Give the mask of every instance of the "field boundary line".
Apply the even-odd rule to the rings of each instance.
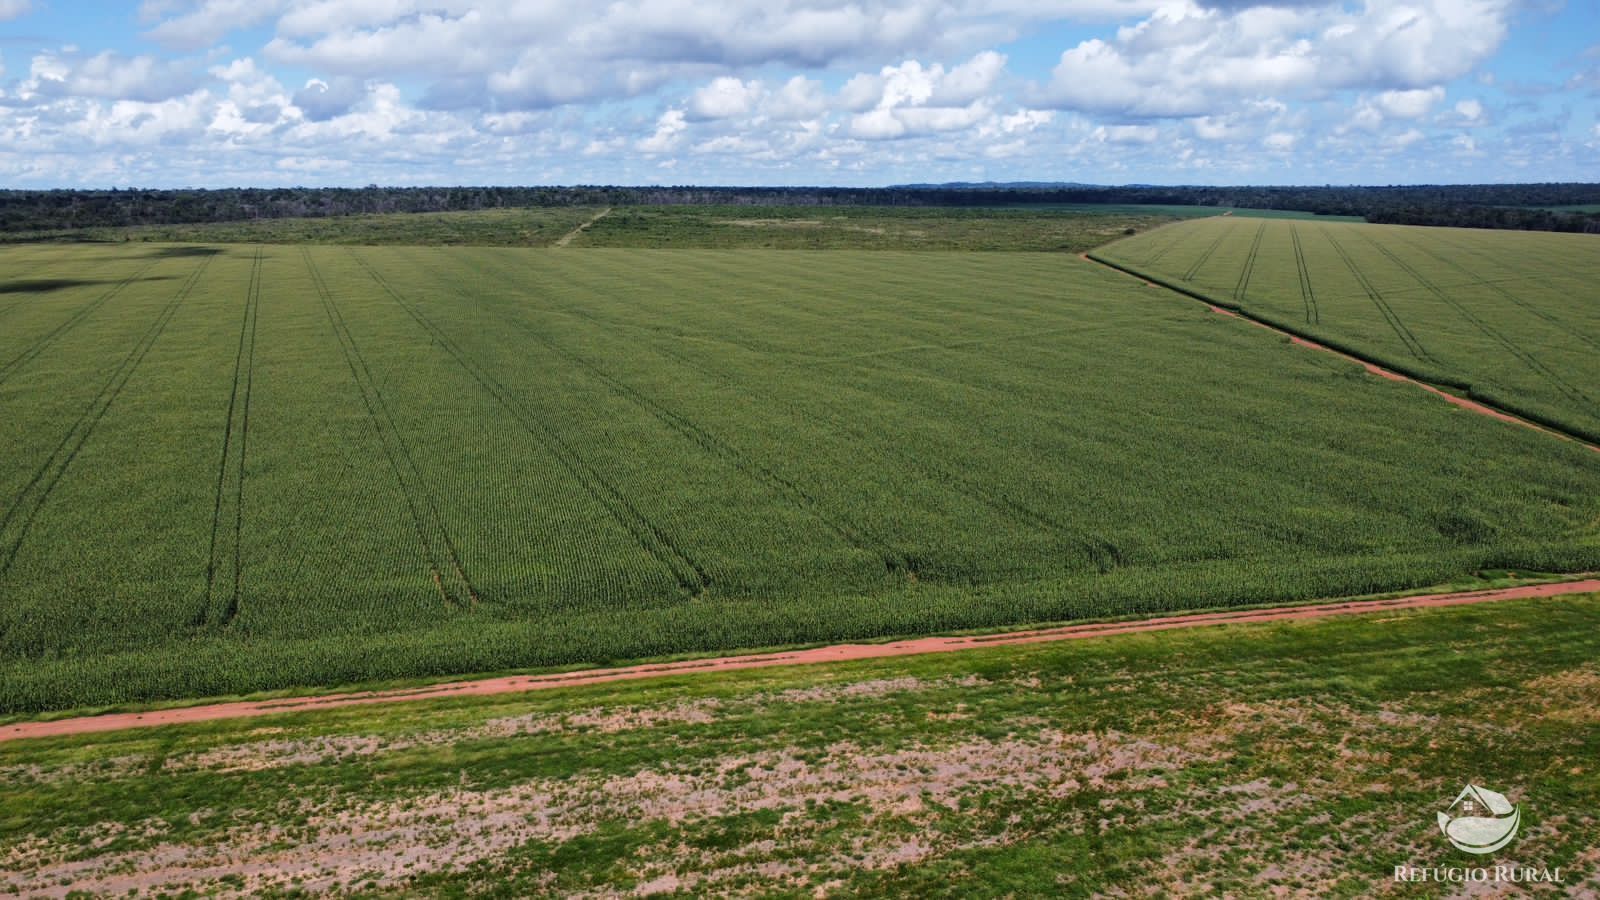
[[[68,469],[169,323],[209,266],[214,257],[208,256],[192,271],[90,402],[27,484],[18,494],[0,522],[0,576],[10,570],[39,513]],[[29,511],[18,521],[17,514],[26,504]]]
[[[574,240],[596,223],[608,215],[613,211],[612,207],[606,207],[556,240],[551,246],[558,248],[565,248]]]
[[[464,607],[476,605],[477,597],[430,493],[427,489],[374,376],[362,355],[320,272],[313,261],[309,248],[302,247],[302,256],[367,411],[382,448],[399,485],[431,571],[432,579],[446,605]]]
[[[208,556],[206,591],[203,604],[193,624],[199,628],[211,621],[217,585],[219,535],[225,520],[233,520],[231,577],[224,577],[230,595],[217,619],[218,624],[227,624],[236,616],[242,594],[242,556],[243,486],[250,397],[253,380],[253,366],[261,284],[262,249],[258,247],[250,272],[228,405],[218,473]],[[232,492],[231,515],[224,508],[230,485],[234,488]],[[241,377],[245,384],[241,399]]]
[[[1358,350],[1336,347],[1315,336],[1301,332],[1290,326],[1266,320],[1241,308],[1208,297],[1194,289],[1181,286],[1090,252],[1085,258],[1132,277],[1152,282],[1173,292],[1205,304],[1214,312],[1240,319],[1288,338],[1297,345],[1332,354],[1362,366],[1370,373],[1390,380],[1410,383],[1464,409],[1502,421],[1531,429],[1600,452],[1600,444],[1560,426],[1532,419],[1487,400],[1464,398],[1444,390],[1421,377],[1409,375],[1395,368],[1395,364]]]
[[[802,666],[1076,640],[1194,628],[1245,625],[1473,605],[1521,599],[1541,599],[1600,592],[1600,577],[1563,582],[1366,600],[1328,600],[1280,606],[1168,615],[1143,619],[1082,623],[987,634],[914,638],[873,644],[843,643],[798,650],[766,652],[551,673],[448,682],[409,688],[374,690],[252,701],[239,701],[157,710],[27,722],[0,727],[0,741],[101,733],[141,728],[245,718],[363,705],[522,693],[603,683],[786,666]]]
[[[370,278],[446,351],[457,364],[512,415],[585,489],[635,540],[645,552],[663,565],[688,595],[697,597],[710,587],[710,577],[701,564],[683,549],[658,525],[638,509],[623,492],[610,482],[536,415],[524,407],[498,379],[478,365],[435,323],[393,288],[387,280],[352,248],[350,255],[368,274]]]

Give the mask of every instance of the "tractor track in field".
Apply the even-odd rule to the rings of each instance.
[[[1436,362],[1419,340],[1392,309],[1379,291],[1371,283],[1341,244],[1323,229],[1323,236],[1342,260],[1368,297],[1403,344],[1418,360]]]
[[[1192,281],[1199,271],[1206,264],[1217,249],[1231,234],[1231,229],[1220,234],[1219,236],[1184,273],[1182,280],[1186,282]]]
[[[574,364],[607,387],[612,393],[635,406],[680,436],[726,462],[758,483],[805,510],[847,543],[859,550],[884,556],[888,560],[894,553],[885,543],[862,528],[838,520],[823,509],[819,501],[794,482],[756,461],[690,419],[647,396],[586,358],[570,351],[540,332],[528,323],[512,317],[497,309],[496,314],[500,319],[533,339],[558,356]]]
[[[1296,260],[1300,287],[1307,324],[1320,324],[1320,311],[1297,227],[1290,225],[1290,232],[1293,250]]]
[[[1499,344],[1536,374],[1546,379],[1570,400],[1590,405],[1593,401],[1581,390],[1553,371],[1511,339],[1478,317],[1412,266],[1384,246],[1363,235],[1363,239],[1416,281],[1437,298],[1473,325],[1484,335]]]
[[[361,354],[308,249],[302,248],[302,255],[347,364],[351,371],[383,450],[407,503],[409,512],[430,567],[433,581],[446,605],[465,608],[476,605],[477,598],[454,544],[449,536],[432,495],[427,488],[375,378]]]
[[[1239,319],[1287,338],[1294,344],[1334,355],[1362,366],[1370,373],[1389,380],[1411,384],[1463,409],[1511,424],[1519,425],[1560,439],[1572,442],[1595,452],[1600,452],[1600,446],[1580,436],[1535,422],[1487,403],[1453,394],[1425,381],[1399,373],[1379,363],[1353,355],[1281,327],[1258,319],[1240,310],[1225,309],[1202,295],[1167,285],[1158,285],[1172,292],[1205,304],[1214,313]],[[1083,254],[1084,259],[1150,284],[1142,274],[1089,254]]]
[[[1102,573],[1126,563],[1124,553],[1115,544],[1096,535],[1085,535],[1054,517],[1004,495],[982,488],[965,475],[890,448],[883,451],[941,484],[954,486],[959,493],[1017,522],[1054,533],[1080,546],[1087,559]],[[782,486],[791,488],[823,523],[859,549],[884,555],[886,563],[913,573],[917,567],[913,560],[889,547],[890,543],[858,527],[835,522],[821,510],[821,504],[786,478],[751,460],[750,462]],[[768,390],[760,392],[765,399],[813,425],[859,440],[870,439],[869,433],[833,418],[809,410]],[[650,349],[723,386],[736,386],[736,381],[653,339],[647,339]],[[639,396],[637,401],[670,425],[662,416],[682,419],[696,433],[724,448],[731,461],[743,471],[742,453],[650,399]],[[617,379],[562,349],[525,323],[497,310],[497,315],[610,383]],[[616,325],[575,307],[564,305],[550,309],[582,320],[603,332],[614,335]],[[862,546],[846,530],[854,527],[879,546]],[[620,382],[617,388],[631,396],[638,396],[634,389]],[[685,434],[703,446],[708,446],[693,434]]]
[[[149,352],[209,266],[212,258],[207,256],[185,279],[176,293],[167,303],[71,426],[68,431],[12,502],[0,522],[0,576],[10,571],[39,513],[70,466]],[[102,297],[101,303],[120,290],[120,286]],[[26,505],[27,512],[18,516]]]
[[[1525,278],[1487,279],[1463,266],[1447,255],[1443,255],[1427,247],[1407,241],[1407,246],[1425,253],[1440,262],[1454,269],[1468,279],[1467,286],[1478,286],[1487,288],[1508,302],[1541,319],[1550,325],[1600,351],[1600,341],[1519,297],[1515,293],[1505,290],[1501,285],[1543,281],[1543,279]]]
[[[104,292],[100,296],[77,309],[53,329],[38,338],[25,350],[0,366],[0,385],[6,381],[27,363],[38,356],[53,343],[66,334],[155,266],[160,259],[153,259]]]
[[[1174,227],[1169,233],[1171,239],[1160,247],[1148,260],[1147,264],[1153,265],[1158,262],[1171,250],[1183,243],[1183,236]],[[1156,230],[1163,228],[1169,228],[1174,225],[1182,224],[1183,220],[1158,226]]]
[[[250,403],[253,384],[255,339],[259,311],[262,251],[258,246],[249,277],[220,458],[208,555],[207,584],[204,603],[193,625],[198,628],[211,621],[217,590],[219,535],[225,536],[225,522],[232,519],[231,554],[224,551],[225,562],[231,555],[231,575],[224,577],[222,588],[229,596],[216,620],[225,626],[237,615],[243,584],[242,541],[244,474]],[[224,508],[226,500],[232,506],[231,515]]]
[[[1267,228],[1267,224],[1264,220],[1258,227],[1239,278],[1234,290],[1233,295],[1236,301],[1242,301],[1247,292],[1260,249]]]
[[[247,718],[364,705],[511,694],[603,683],[785,666],[812,665],[1042,643],[1205,627],[1267,623],[1470,605],[1519,599],[1548,598],[1571,594],[1600,592],[1600,577],[1565,582],[1365,600],[1334,600],[1296,605],[1182,614],[1135,620],[1089,623],[976,635],[915,638],[875,644],[840,644],[794,650],[453,682],[414,687],[235,702],[26,722],[0,726],[0,741],[92,734],[141,728]]]
[[[635,506],[621,490],[607,480],[541,420],[522,405],[497,378],[477,364],[435,323],[391,286],[387,280],[352,249],[351,256],[377,285],[441,346],[458,365],[513,416],[585,489],[629,533],[645,552],[666,568],[689,596],[699,596],[710,587],[711,579],[699,561],[686,552],[659,526]]]

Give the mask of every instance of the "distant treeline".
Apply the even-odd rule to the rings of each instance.
[[[1547,207],[1600,206],[1600,184],[1549,184],[1363,187],[1263,187],[1023,185],[922,185],[884,188],[612,187],[400,187],[183,190],[0,190],[0,232],[42,232],[69,229],[239,221],[260,218],[322,217],[357,214],[464,211],[531,206],[708,204],[757,205],[1008,206],[1054,204],[1148,204],[1256,208],[1363,217],[1372,222],[1600,233],[1600,211],[1551,210]]]

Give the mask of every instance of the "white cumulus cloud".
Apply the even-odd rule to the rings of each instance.
[[[683,134],[687,127],[684,111],[678,109],[669,109],[659,117],[653,133],[637,142],[637,149],[646,153],[660,153],[672,150],[681,142]]]
[[[1467,73],[1497,50],[1506,33],[1515,0],[1368,0],[1357,10],[1340,3],[1207,6],[1191,0],[1174,0],[1135,25],[1119,29],[1114,39],[1091,38],[1063,52],[1042,94],[1053,105],[1085,111],[1154,117],[1194,117],[1214,114],[1240,99],[1274,96],[1312,96],[1335,89],[1365,88],[1395,93],[1398,107],[1414,106],[1423,99],[1406,97]]]
[[[1382,91],[1376,98],[1377,106],[1390,118],[1415,119],[1425,116],[1445,95],[1445,89],[1439,85],[1426,89]]]
[[[689,99],[689,113],[697,119],[724,119],[747,114],[760,100],[765,90],[759,81],[753,80],[747,82],[735,77],[723,76],[715,79],[709,84],[696,90]]]

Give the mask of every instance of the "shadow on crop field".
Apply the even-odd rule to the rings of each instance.
[[[74,279],[24,279],[10,282],[0,282],[0,295],[11,294],[46,293],[78,287],[104,283],[98,280]]]
[[[79,287],[119,283],[114,279],[110,280],[100,279],[64,279],[25,279],[6,282],[0,282],[0,295],[23,294],[45,294]],[[174,276],[154,276],[137,280],[142,281],[155,281],[172,280]]]
[[[176,247],[164,247],[152,250],[144,255],[148,257],[163,258],[190,258],[214,256],[225,252],[222,248],[206,246],[178,246]]]

